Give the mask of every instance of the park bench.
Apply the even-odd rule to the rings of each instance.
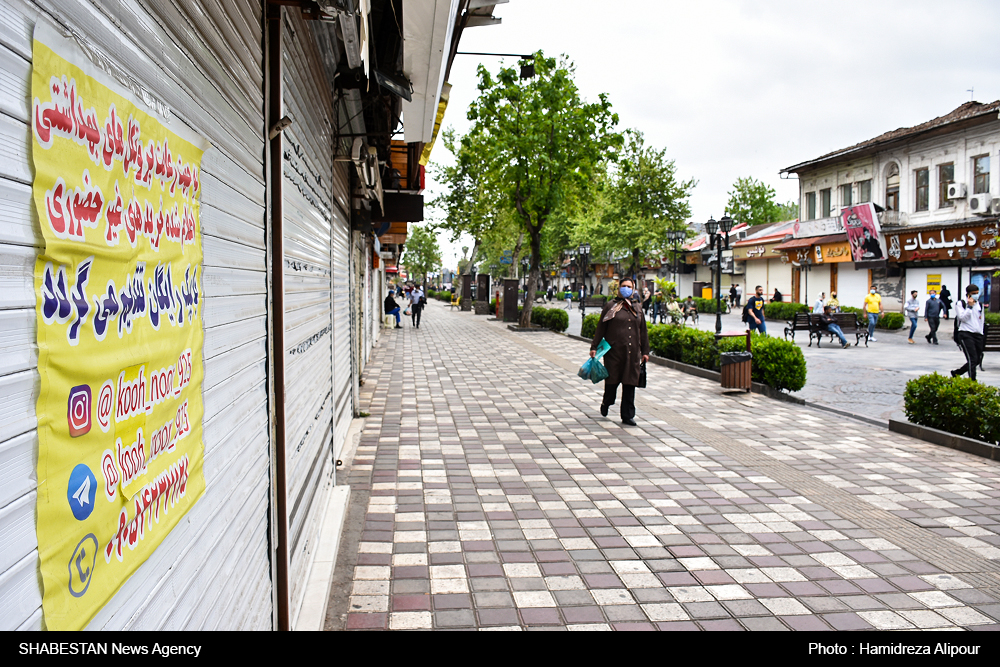
[[[987,323],[984,328],[985,340],[984,351],[1000,352],[1000,326],[996,325],[992,325]]]
[[[868,345],[868,334],[867,327],[861,324],[855,314],[851,313],[836,313],[832,315],[836,324],[839,326],[846,337],[852,335],[856,337],[855,346],[860,345],[861,338],[864,337],[866,348]],[[835,334],[821,326],[818,315],[810,315],[811,320],[815,318],[816,328],[810,332],[810,347],[814,336],[816,337],[817,347],[820,347],[821,337],[828,334],[832,343],[835,338]]]
[[[784,336],[787,340],[790,336],[793,342],[796,331],[805,331],[810,332],[810,346],[811,342],[812,332],[816,330],[818,325],[818,315],[813,321],[811,313],[801,312],[795,314],[792,321],[786,322],[787,326],[784,329]]]
[[[606,302],[606,300],[602,297],[587,296],[585,300],[585,308],[603,308]]]

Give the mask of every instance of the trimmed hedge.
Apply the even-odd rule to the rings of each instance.
[[[907,320],[902,313],[893,313],[885,312],[876,324],[876,329],[889,330],[897,330],[907,324]],[[868,321],[867,316],[862,309],[851,307],[842,307],[840,311],[845,312],[854,313],[865,327]]]
[[[950,378],[935,373],[916,378],[908,382],[904,394],[904,409],[907,419],[913,423],[994,444],[1000,445],[1000,389],[962,377]]]
[[[713,333],[686,327],[665,324],[648,326],[651,351],[661,357],[712,370],[718,370],[720,366],[720,352],[745,351],[745,338],[722,338],[717,345]],[[751,340],[753,356],[751,371],[752,379],[780,390],[798,391],[806,385],[806,362],[801,349],[793,343],[782,339],[754,333]]]
[[[1000,326],[1000,313],[991,313],[987,312],[985,315],[985,322],[993,326]]]
[[[585,338],[592,339],[596,332],[597,325],[599,321],[600,313],[593,313],[584,317],[582,323],[580,336]]]
[[[569,316],[566,310],[558,308],[547,308],[535,306],[532,310],[531,320],[533,325],[544,327],[557,332],[563,332],[569,327]],[[523,311],[523,307],[519,306],[518,309],[519,316]]]
[[[793,319],[795,314],[804,312],[807,313],[812,310],[805,304],[785,302],[766,303],[764,309],[765,319],[772,320],[785,320],[789,321]]]

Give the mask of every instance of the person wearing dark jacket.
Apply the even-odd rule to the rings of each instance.
[[[622,423],[634,427],[635,406],[634,401],[636,387],[639,383],[642,364],[648,361],[650,350],[646,324],[641,308],[641,302],[633,299],[635,282],[628,277],[620,280],[618,296],[607,303],[602,310],[589,353],[594,357],[600,341],[604,338],[611,347],[603,358],[609,375],[605,382],[605,389],[600,411],[603,416],[607,416],[609,407],[616,402],[618,386],[622,384],[622,400],[620,412]]]
[[[925,338],[929,344],[938,345],[937,332],[940,322],[940,315],[943,309],[943,305],[942,300],[938,299],[935,290],[930,290],[930,297],[925,304],[925,321],[929,323],[930,333]]]
[[[953,303],[950,292],[946,286],[947,285],[943,285],[940,294],[940,298],[943,308],[943,316],[945,320],[949,319],[949,311],[951,310]]]
[[[386,315],[394,315],[396,320],[395,328],[402,328],[400,324],[400,308],[396,301],[393,299],[392,292],[386,298],[384,302],[384,311]]]
[[[820,315],[820,326],[824,329],[836,335],[840,340],[841,344],[844,349],[848,348],[850,345],[846,339],[841,328],[836,322],[831,308],[828,304]]]

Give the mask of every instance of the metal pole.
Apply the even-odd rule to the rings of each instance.
[[[722,329],[721,320],[721,259],[722,239],[720,234],[714,240],[714,244],[716,248],[716,260],[715,264],[716,280],[716,326],[715,328],[716,334],[720,334]]]

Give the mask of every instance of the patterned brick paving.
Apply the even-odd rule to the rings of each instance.
[[[601,390],[574,374],[586,356],[587,344],[554,334],[512,334],[498,324],[431,303],[419,329],[386,330],[366,372],[362,409],[371,413],[345,475],[367,505],[359,541],[344,544],[338,567],[354,570],[349,591],[335,591],[330,607],[345,629],[795,630],[866,629],[1000,629],[1000,465],[817,411],[753,395],[725,394],[714,383],[651,364],[648,389],[637,391],[638,428],[598,414]]]

